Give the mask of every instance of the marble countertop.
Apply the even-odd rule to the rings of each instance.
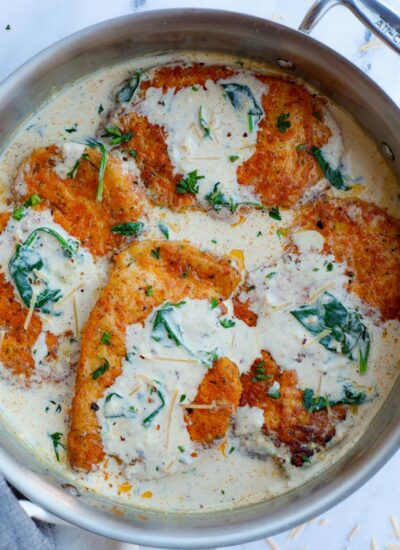
[[[16,0],[2,3],[0,19],[0,81],[37,52],[66,36],[89,25],[114,17],[139,11],[173,7],[208,7],[248,13],[274,20],[296,29],[313,0],[90,0]],[[399,490],[400,452],[398,452],[378,474],[349,498],[322,516],[290,532],[277,535],[271,539],[246,544],[233,548],[249,550],[341,550],[400,550],[400,528],[396,527],[396,521],[400,526],[400,505]],[[313,32],[312,36],[336,50],[364,71],[386,91],[400,107],[400,58],[371,34],[356,18],[343,7],[339,6],[331,10]],[[58,525],[56,534],[57,550],[76,550],[84,548],[102,550],[137,548],[133,545],[125,545],[87,533],[79,529]],[[400,12],[400,0],[386,0],[389,5]]]

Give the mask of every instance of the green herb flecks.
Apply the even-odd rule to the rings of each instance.
[[[211,138],[211,131],[209,127],[208,128],[207,123],[203,116],[202,111],[202,106],[200,106],[199,109],[198,114],[198,118],[199,124],[201,128],[203,131],[203,137],[206,138]]]
[[[38,195],[34,194],[26,200],[23,204],[22,206],[17,207],[14,209],[12,214],[13,218],[19,221],[26,216],[26,209],[32,206],[35,206],[41,202],[42,200]]]
[[[77,132],[77,124],[75,124],[75,125],[69,128],[65,129],[65,133],[66,132],[70,134],[76,132]]]
[[[324,157],[322,152],[318,147],[312,146],[309,152],[313,155],[324,174],[327,180],[335,187],[340,190],[345,191],[349,190],[350,188],[345,182],[341,173],[339,169],[334,170],[329,164]]]
[[[164,407],[165,405],[165,400],[163,395],[159,389],[158,388],[154,388],[155,392],[158,396],[161,402],[159,406],[149,415],[142,421],[142,425],[146,428],[148,428],[151,424],[152,420],[157,416]]]
[[[272,279],[276,274],[276,272],[271,272],[267,274],[266,277],[268,279]]]
[[[179,446],[177,447],[180,452],[183,453],[185,452],[185,448],[183,446]]]
[[[350,386],[344,386],[343,391],[343,396],[338,400],[332,400],[327,397],[318,396],[314,395],[314,391],[309,388],[305,389],[303,395],[303,403],[305,408],[310,412],[314,412],[322,410],[330,406],[335,406],[344,404],[349,405],[362,405],[367,399],[365,392],[354,392]]]
[[[361,374],[366,373],[370,347],[370,338],[366,327],[361,321],[361,317],[359,313],[354,310],[347,310],[332,294],[325,292],[319,298],[315,304],[302,306],[296,310],[290,312],[305,328],[313,334],[318,335],[325,331],[330,331],[318,341],[319,343],[332,352],[344,354],[354,361],[356,350],[358,350],[359,369]]]
[[[104,110],[104,108],[102,104],[99,104],[97,111],[98,114],[100,115]]]
[[[217,298],[213,297],[212,296],[210,300],[211,308],[211,309],[215,309],[218,306],[219,302]]]
[[[158,227],[160,231],[167,240],[169,240],[169,229],[167,225],[162,221],[161,220],[158,224]]]
[[[280,212],[278,207],[272,207],[268,212],[270,217],[275,220],[280,221],[282,220]]]
[[[110,126],[105,128],[105,133],[101,137],[106,137],[109,141],[110,145],[120,145],[125,143],[131,140],[133,136],[133,134],[129,132],[125,133],[120,130],[117,126]]]
[[[51,438],[55,455],[58,462],[60,461],[59,453],[58,448],[61,447],[65,450],[65,445],[61,442],[61,438],[63,437],[63,434],[59,432],[55,432],[49,436]]]
[[[291,126],[291,123],[289,119],[290,117],[290,113],[283,113],[278,116],[277,120],[276,125],[279,131],[279,132],[283,133],[287,131]]]
[[[281,396],[281,394],[278,387],[277,387],[273,385],[268,389],[267,395],[268,393],[268,396],[274,399],[279,399]]]
[[[91,373],[92,379],[96,380],[102,376],[109,370],[110,366],[110,364],[108,360],[104,358],[102,364],[95,370]]]
[[[34,272],[41,269],[44,265],[43,260],[39,252],[34,246],[40,233],[45,233],[55,238],[61,246],[66,256],[70,258],[75,254],[78,246],[78,242],[71,239],[67,240],[54,230],[46,227],[41,227],[34,230],[29,236],[23,244],[17,244],[15,252],[9,262],[9,269],[10,275],[14,282],[23,303],[30,308],[33,294],[33,290],[32,286],[34,282],[40,282]],[[42,281],[45,285],[45,289],[36,296],[34,308],[42,311],[46,313],[50,313],[49,309],[44,307],[51,302],[57,302],[62,296],[61,289],[49,289],[47,281]]]
[[[237,155],[232,155],[228,157],[230,162],[232,162],[232,163],[239,159],[239,156]]]
[[[179,403],[183,403],[185,401],[186,397],[186,396],[187,395],[183,394],[180,396]]]
[[[135,72],[133,76],[125,86],[118,92],[117,97],[117,101],[121,103],[128,102],[131,100],[135,92],[138,88],[141,81],[145,75],[143,70],[140,69]]]
[[[92,138],[89,138],[86,143],[90,148],[98,148],[101,153],[101,158],[98,176],[98,186],[96,196],[96,201],[100,202],[102,201],[103,193],[104,177],[106,168],[107,160],[107,152],[105,148],[104,144],[97,140]]]
[[[143,229],[144,225],[142,222],[127,222],[125,223],[117,224],[111,227],[111,232],[119,234],[126,236],[133,236],[138,237],[141,233]]]
[[[111,392],[113,393],[108,394],[105,400],[105,403],[107,403],[114,397],[116,397],[122,399],[122,396],[115,392]]]
[[[221,320],[220,319],[220,324],[223,328],[228,329],[226,328],[231,328],[236,325],[236,322],[230,319],[225,318]]]
[[[153,285],[150,285],[146,287],[145,292],[146,296],[150,297],[154,295],[154,290],[152,286]]]
[[[250,380],[253,382],[262,382],[267,380],[271,378],[273,378],[273,376],[269,374],[266,374],[265,369],[265,361],[260,361],[257,365],[255,369],[255,374],[253,378]]]
[[[107,346],[111,345],[111,334],[108,332],[104,332],[101,337],[100,342],[101,345],[107,345]]]
[[[223,208],[228,208],[231,213],[235,213],[239,206],[252,206],[260,210],[268,210],[261,204],[256,202],[246,201],[236,202],[232,197],[228,197],[221,191],[219,189],[220,182],[217,182],[214,186],[212,191],[205,196],[205,198],[209,204],[213,207],[214,210],[219,211]]]
[[[160,247],[158,247],[156,248],[151,250],[150,254],[154,259],[159,260],[160,256]]]
[[[198,181],[205,178],[203,176],[199,176],[196,169],[187,175],[186,178],[182,177],[176,186],[176,193],[181,194],[188,194],[186,193],[194,194],[198,194],[199,188]]]

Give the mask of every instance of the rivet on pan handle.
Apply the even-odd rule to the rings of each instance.
[[[376,35],[380,38],[397,53],[400,53],[400,14],[394,11],[380,0],[317,0],[312,6],[301,23],[299,29],[308,34],[325,14],[328,10],[337,5],[341,5],[345,6],[349,9]]]

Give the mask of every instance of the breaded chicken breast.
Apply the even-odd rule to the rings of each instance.
[[[313,156],[308,152],[311,146],[321,148],[326,144],[331,136],[331,131],[324,122],[323,104],[321,99],[313,95],[302,85],[279,77],[256,75],[268,88],[268,92],[263,95],[262,102],[264,116],[259,125],[255,153],[237,168],[237,177],[240,184],[250,186],[260,198],[261,203],[266,206],[290,207],[297,203],[306,189],[314,184],[323,176]],[[279,123],[281,116],[286,117]]]
[[[57,165],[68,162],[68,158],[64,158],[64,150],[55,145],[44,148],[36,149],[24,162],[16,179],[15,192],[18,200],[25,200],[33,194],[39,195],[45,205],[52,209],[55,222],[60,224],[63,228],[80,241],[82,245],[96,255],[103,255],[120,247],[127,242],[125,236],[118,232],[118,226],[139,220],[145,209],[146,201],[144,194],[136,184],[133,176],[124,170],[122,162],[108,154],[106,166],[102,183],[103,189],[101,200],[96,199],[99,183],[99,170],[101,170],[101,154],[99,150],[88,147],[82,149],[82,156],[66,168],[70,171],[64,174],[57,169]]]
[[[350,279],[348,290],[355,293],[363,300],[379,310],[383,319],[400,319],[400,221],[391,217],[378,206],[356,199],[345,200],[323,198],[315,202],[304,205],[297,213],[291,231],[293,233],[302,229],[318,231],[325,238],[323,252],[327,254],[333,254],[338,261],[347,263]]]
[[[317,182],[323,176],[314,158],[309,152],[311,146],[319,147],[325,146],[332,133],[324,121],[324,107],[321,99],[311,94],[304,86],[280,77],[254,74],[265,85],[267,92],[262,96],[263,117],[258,127],[257,142],[254,154],[237,168],[237,177],[239,184],[251,187],[263,205],[289,207],[298,201],[306,189]],[[158,125],[150,123],[146,116],[140,115],[133,109],[120,115],[118,125],[123,133],[133,135],[122,147],[126,149],[134,149],[144,184],[152,201],[156,204],[179,210],[188,207],[199,207],[194,194],[177,194],[176,187],[183,174],[175,173],[167,148],[165,129]],[[189,66],[169,66],[158,69],[150,80],[141,79],[136,92],[138,102],[145,97],[148,88],[162,88],[164,93],[171,89],[175,93],[185,87],[205,87],[207,80],[218,82],[233,76],[237,72],[233,68],[196,64]],[[283,125],[278,122],[284,116]]]
[[[227,358],[219,358],[214,364],[204,377],[200,385],[196,396],[192,404],[200,406],[202,405],[211,406],[209,409],[196,408],[187,410],[185,417],[189,434],[193,441],[206,445],[212,444],[216,440],[221,439],[226,434],[232,414],[239,404],[242,389],[239,372],[237,366]]]
[[[346,418],[346,409],[343,405],[334,406],[328,411],[327,409],[311,412],[305,408],[303,400],[303,391],[298,388],[297,372],[288,370],[282,371],[272,358],[267,351],[261,351],[261,357],[254,362],[249,372],[242,375],[241,380],[243,391],[240,401],[240,406],[258,407],[264,410],[264,419],[263,432],[272,439],[277,448],[283,445],[288,447],[293,465],[300,466],[329,442],[336,433],[335,426]],[[279,383],[279,393],[274,395],[268,393],[275,382]]]
[[[143,241],[132,244],[117,256],[109,280],[91,314],[84,330],[71,416],[71,426],[68,439],[68,452],[72,467],[88,471],[103,460],[104,453],[96,415],[96,401],[103,396],[105,389],[111,386],[121,372],[122,361],[126,353],[125,338],[126,326],[136,323],[142,323],[153,310],[168,300],[174,303],[186,298],[210,298],[227,299],[240,282],[240,274],[224,259],[220,259],[210,254],[202,252],[193,246],[181,242]],[[224,380],[232,380],[233,366],[228,377],[228,367],[223,361],[209,377]],[[101,340],[104,333],[111,334],[111,345],[102,345]],[[200,392],[207,394],[207,385],[212,382],[208,378]],[[92,375],[95,371],[99,372],[100,363],[104,366],[102,376]],[[154,292],[149,296],[146,290],[151,285]],[[225,400],[231,397],[224,390],[222,394]],[[226,417],[218,417],[218,421],[223,425]],[[238,399],[235,392],[232,396],[235,405]]]

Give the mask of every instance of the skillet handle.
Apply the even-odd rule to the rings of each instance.
[[[396,52],[400,54],[400,14],[394,11],[380,0],[317,0],[312,6],[304,18],[299,27],[300,30],[308,34],[315,26],[325,14],[328,10],[337,5],[341,5],[345,6],[353,12],[358,18],[362,22],[377,36]]]

